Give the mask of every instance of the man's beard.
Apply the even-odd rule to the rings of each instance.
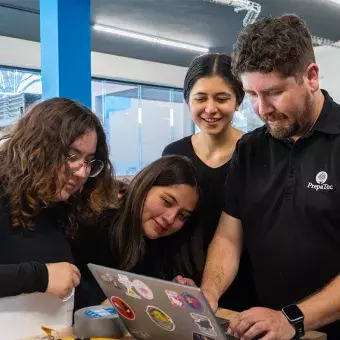
[[[296,119],[294,119],[294,121],[288,123],[290,124],[285,124],[279,125],[275,127],[271,126],[270,124],[266,122],[265,124],[267,127],[269,133],[275,138],[280,139],[284,139],[289,138],[296,135],[300,130],[300,125]],[[283,117],[282,122],[288,121],[288,118],[284,118]]]
[[[264,122],[267,127],[269,133],[275,138],[280,139],[284,139],[294,137],[292,136],[302,135],[308,132],[311,128],[314,122],[312,113],[313,111],[313,106],[311,98],[307,96],[304,102],[304,105],[300,107],[295,110],[294,115],[289,118],[284,114],[280,112],[276,112],[270,115],[277,118],[282,124],[279,123],[278,125],[274,127],[268,123],[267,119],[264,120]]]

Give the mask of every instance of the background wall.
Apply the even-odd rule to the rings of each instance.
[[[100,118],[107,134],[111,158],[118,174],[123,176],[132,175],[160,156],[163,149],[169,143],[191,134],[193,130],[193,126],[187,106],[184,102],[181,89],[187,68],[183,67],[99,53],[92,51],[92,76],[96,77],[92,82],[92,109]],[[41,94],[40,61],[40,43],[0,36],[1,53],[0,58],[0,66],[4,66],[23,69],[14,71],[5,71],[0,69],[0,76],[7,77],[7,89],[1,89],[0,98],[9,95],[23,92]],[[320,67],[321,87],[327,89],[334,100],[340,103],[340,88],[337,83],[340,78],[340,48],[328,46],[315,47],[316,58]],[[245,131],[250,131],[263,124],[252,110],[251,104],[246,97],[239,111],[235,114],[233,124],[238,128]],[[5,126],[3,117],[0,116],[0,131]],[[6,83],[5,79],[0,79],[0,83]],[[27,69],[38,71],[25,71]]]
[[[92,52],[92,77],[103,78],[128,81],[182,88],[183,82],[187,68],[183,67],[141,60],[100,53],[96,52]],[[8,37],[0,36],[0,44],[1,48],[0,59],[0,65],[40,70],[40,43]]]
[[[321,87],[327,90],[336,102],[340,103],[340,42],[332,46],[320,46],[315,48],[315,51],[317,62],[320,68],[320,79]]]
[[[92,109],[98,115],[102,122],[107,135],[111,159],[118,175],[132,175],[154,160],[160,157],[163,149],[169,143],[192,133],[193,127],[187,107],[183,100],[182,87],[187,68],[176,66],[93,52],[91,65],[93,78],[92,83]],[[0,89],[0,98],[17,93],[30,93],[41,94],[40,59],[40,43],[0,36],[0,44],[2,52],[0,56],[0,66],[12,67],[6,70],[0,68],[0,76],[8,79],[0,79],[0,83],[6,84],[6,88]],[[0,131],[6,124],[6,119],[0,115]],[[10,123],[14,123],[18,117],[13,117]],[[38,72],[24,71],[28,69]],[[23,70],[13,70],[19,67]]]

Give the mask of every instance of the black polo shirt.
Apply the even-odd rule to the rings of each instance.
[[[321,113],[312,131],[295,143],[273,138],[264,126],[242,137],[237,146],[232,161],[226,185],[226,198],[224,212],[241,220],[244,233],[245,245],[248,249],[252,263],[255,283],[260,305],[275,309],[279,309],[286,305],[300,301],[319,290],[340,273],[340,262],[340,106],[334,102],[327,92],[323,91],[325,102]]]

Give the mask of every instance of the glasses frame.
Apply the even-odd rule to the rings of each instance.
[[[88,176],[89,178],[93,178],[99,175],[102,170],[103,170],[104,166],[104,162],[100,160],[94,159],[88,162],[86,160],[79,164],[75,167],[71,167],[70,163],[77,163],[77,161],[72,162],[72,156],[71,158],[70,156],[66,158],[66,164],[67,162],[69,166],[72,173],[73,174],[80,170],[83,166],[84,167],[86,172],[88,168],[90,168],[90,172]],[[94,175],[92,174],[91,176],[91,163],[95,163],[93,162],[99,162],[96,164],[100,164],[100,170]]]

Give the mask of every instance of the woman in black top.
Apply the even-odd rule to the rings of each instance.
[[[106,298],[87,268],[87,263],[94,263],[146,275],[170,280],[183,271],[188,259],[177,251],[181,241],[185,240],[192,231],[183,226],[195,209],[198,202],[199,195],[195,170],[190,160],[180,156],[168,156],[155,161],[148,166],[135,176],[121,199],[121,208],[104,212],[99,225],[90,225],[81,227],[72,243],[72,248],[76,263],[82,274],[81,284],[76,292],[76,309],[83,307],[100,303]]]
[[[79,282],[80,274],[77,268],[72,264],[73,258],[67,238],[74,234],[80,221],[94,218],[105,209],[117,207],[111,162],[109,160],[105,134],[98,118],[87,108],[71,100],[60,98],[53,98],[35,105],[20,119],[2,145],[0,154],[0,297],[14,296],[24,293],[47,292],[61,298],[69,294]]]
[[[201,131],[191,136],[186,137],[167,146],[163,151],[163,155],[177,154],[186,156],[192,160],[196,169],[202,193],[202,202],[200,210],[195,219],[191,221],[195,226],[195,233],[192,237],[192,242],[196,244],[200,242],[204,255],[193,279],[198,285],[201,279],[205,258],[209,244],[213,237],[223,208],[224,184],[229,168],[229,163],[238,140],[244,134],[232,126],[232,120],[235,112],[243,101],[244,95],[242,85],[233,75],[231,71],[231,57],[225,54],[212,53],[199,56],[192,63],[188,70],[184,83],[184,97],[189,107],[193,121]],[[235,280],[233,285],[225,294],[220,301],[221,306],[236,310],[243,310],[253,305],[254,293],[253,283],[250,272],[250,263],[247,253],[244,253],[238,276]]]

